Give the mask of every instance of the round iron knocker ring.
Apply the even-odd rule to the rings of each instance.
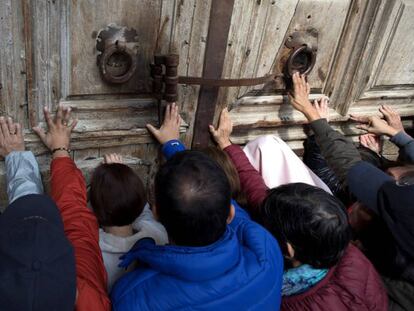
[[[291,78],[296,70],[301,74],[308,75],[314,67],[316,59],[316,53],[312,49],[305,45],[293,49],[295,50],[292,53],[289,57],[287,63],[287,73]]]
[[[134,74],[136,70],[137,66],[137,60],[136,56],[133,51],[128,48],[124,46],[120,46],[116,44],[113,44],[105,49],[99,60],[99,69],[104,80],[110,83],[114,83],[118,84],[127,82]],[[129,68],[123,73],[119,75],[113,74],[108,68],[108,62],[112,56],[116,55],[114,54],[119,54],[126,57]]]

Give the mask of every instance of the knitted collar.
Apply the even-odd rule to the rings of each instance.
[[[297,294],[304,292],[309,289],[315,285],[325,277],[329,270],[330,269],[318,269],[312,268],[310,265],[304,264],[298,267],[289,269],[285,271],[283,275],[282,296],[289,296]]]

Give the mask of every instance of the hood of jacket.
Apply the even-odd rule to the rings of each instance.
[[[210,245],[202,247],[187,247],[168,245],[160,247],[155,244],[153,240],[149,239],[144,239],[140,241],[126,254],[122,258],[121,267],[126,268],[135,260],[145,263],[155,270],[184,280],[195,281],[201,281],[214,278],[232,268],[238,262],[241,255],[241,247],[233,230],[228,226],[225,232],[221,239]]]
[[[186,247],[170,245],[160,246],[148,239],[141,240],[127,253],[123,256],[121,266],[126,267],[134,262],[138,263],[138,268],[122,277],[115,285],[111,293],[112,301],[114,310],[187,310],[191,309],[204,310],[277,310],[280,304],[283,267],[283,259],[278,244],[271,234],[258,224],[250,220],[246,214],[236,208],[236,216],[221,238],[213,244],[202,247]]]

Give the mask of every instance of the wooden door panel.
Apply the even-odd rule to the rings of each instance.
[[[85,1],[68,1],[66,9],[67,23],[62,30],[62,35],[67,36],[67,55],[71,55],[68,70],[69,76],[65,78],[70,81],[68,96],[75,96],[93,94],[144,93],[149,91],[148,77],[149,73],[149,65],[153,58],[158,30],[160,25],[161,0],[128,0],[124,1],[100,0],[87,0]],[[136,29],[138,36],[138,68],[134,76],[126,83],[122,85],[111,85],[103,83],[96,64],[96,43],[95,39],[98,32],[111,23]]]
[[[381,43],[384,48],[380,48],[380,54],[379,63],[374,76],[375,80],[372,84],[374,88],[390,88],[406,86],[411,88],[414,87],[414,59],[413,55],[414,49],[414,27],[413,23],[414,17],[414,1],[405,0],[403,1],[398,1],[395,6],[389,21],[388,30]]]
[[[373,101],[374,104],[385,103],[393,105],[399,105],[398,109],[404,114],[411,114],[412,111],[407,104],[412,103],[414,95],[414,59],[411,54],[414,49],[414,41],[411,39],[414,35],[414,28],[412,22],[414,18],[414,1],[407,0],[403,1],[393,1],[393,5],[384,12],[381,21],[387,21],[386,27],[380,35],[380,40],[372,48],[375,61],[372,65],[367,62],[366,65],[369,69],[364,90],[356,96],[355,101],[352,105],[370,105]]]

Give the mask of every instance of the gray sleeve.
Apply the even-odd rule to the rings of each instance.
[[[393,136],[390,140],[392,142],[400,148],[399,153],[399,157],[403,160],[412,163],[414,163],[414,138],[407,134],[403,131],[400,131],[400,132]]]
[[[343,134],[333,129],[328,123],[326,119],[320,119],[310,123],[310,125],[315,134],[316,141],[321,150],[321,153],[324,157],[329,167],[333,170],[343,187],[347,187],[347,176],[348,172],[352,166],[362,160],[359,152],[351,140],[347,139]]]
[[[5,161],[7,181],[7,192],[9,200],[9,204],[23,196],[31,194],[43,194],[43,187],[38,164],[32,152],[28,151],[21,151],[17,152],[15,151],[7,155]]]

